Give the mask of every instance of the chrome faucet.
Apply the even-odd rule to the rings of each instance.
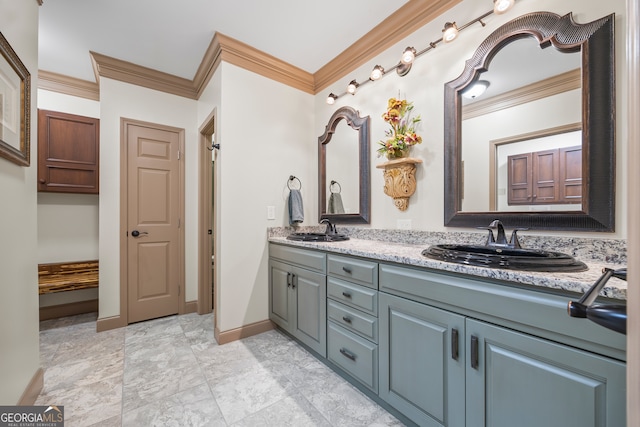
[[[327,225],[326,226],[325,234],[329,235],[333,235],[337,234],[336,228],[334,224],[331,223],[329,219],[323,218],[325,219],[320,220],[320,223],[323,224],[323,223]]]
[[[509,241],[507,241],[506,236],[505,230],[503,225],[500,220],[495,220],[490,223],[488,227],[479,227],[490,231],[485,244],[487,246],[494,246],[512,248],[516,249],[521,248],[521,246],[517,236],[517,231],[527,230],[527,228],[517,228],[513,230]],[[497,236],[494,237],[493,230],[497,230]]]

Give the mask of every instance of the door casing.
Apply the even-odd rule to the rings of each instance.
[[[178,176],[179,182],[179,194],[178,198],[180,222],[178,249],[178,265],[180,288],[178,314],[185,314],[185,266],[184,257],[185,251],[184,246],[184,221],[185,215],[184,156],[185,134],[184,129],[127,118],[121,118],[120,150],[120,277],[120,324],[128,325],[128,246],[128,205],[127,194],[129,181],[127,172],[128,152],[127,147],[128,127],[132,125],[141,126],[178,133],[179,137],[179,146],[180,156]]]

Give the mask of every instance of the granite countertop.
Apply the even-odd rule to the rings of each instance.
[[[268,238],[270,242],[305,248],[317,249],[332,253],[350,255],[378,260],[451,272],[515,283],[580,293],[586,292],[601,275],[604,267],[616,269],[626,267],[626,242],[616,240],[609,242],[602,239],[595,239],[593,243],[586,239],[558,239],[553,246],[555,251],[568,253],[588,265],[588,270],[583,272],[558,272],[554,273],[519,271],[471,266],[429,259],[420,253],[431,244],[461,242],[478,244],[469,237],[478,239],[477,234],[457,233],[411,233],[411,238],[402,238],[408,235],[393,229],[390,233],[367,233],[363,236],[361,231],[354,231],[341,226],[339,232],[350,235],[350,240],[338,242],[297,242],[285,238],[293,230],[286,228],[269,229]],[[611,277],[599,295],[614,299],[626,300],[627,281]],[[529,246],[521,239],[524,247],[534,248],[537,244],[543,247],[549,243],[538,237],[529,238]],[[378,236],[380,240],[370,238]]]

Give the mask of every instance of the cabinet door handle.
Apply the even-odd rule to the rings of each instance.
[[[349,268],[344,266],[343,265],[342,270],[345,272],[349,274],[353,273],[351,272],[353,271]]]
[[[350,292],[344,291],[343,290],[342,295],[347,298],[351,298],[352,296]]]
[[[291,287],[291,273],[289,272],[287,272],[287,286],[290,287]]]
[[[353,354],[347,350],[343,348],[342,348],[339,350],[341,354],[342,354],[349,359],[353,361],[357,360],[356,359],[356,355]]]
[[[292,273],[292,281],[291,279],[292,286],[291,284],[292,289],[294,289],[296,288],[297,280],[297,275],[296,275]]]
[[[479,341],[477,336],[472,335],[471,338],[471,359],[470,363],[472,368],[477,370],[479,366]]]
[[[349,323],[347,324],[351,324],[352,323],[352,319],[351,318],[347,316],[343,316],[342,318],[344,322]]]
[[[453,328],[451,331],[451,356],[453,360],[459,360],[459,332],[457,328]]]

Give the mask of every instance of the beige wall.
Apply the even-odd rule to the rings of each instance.
[[[287,225],[286,203],[288,175],[295,175],[302,180],[305,209],[305,225],[317,225],[317,137],[322,134],[330,116],[339,106],[348,105],[371,117],[372,161],[372,228],[395,228],[398,219],[411,219],[414,230],[443,230],[443,85],[458,76],[477,45],[497,27],[521,14],[543,10],[564,14],[573,11],[577,22],[585,22],[615,12],[618,35],[624,33],[624,0],[615,0],[605,4],[570,0],[560,3],[550,0],[520,2],[506,15],[488,17],[484,28],[477,24],[464,31],[455,43],[440,47],[417,60],[411,72],[404,78],[392,75],[365,86],[354,96],[341,97],[333,107],[323,102],[329,92],[342,93],[347,82],[353,78],[364,79],[375,64],[393,64],[406,45],[421,47],[441,33],[441,21],[465,22],[485,12],[488,7],[484,1],[466,0],[434,22],[426,26],[315,96],[309,95],[224,62],[218,68],[201,98],[193,101],[102,78],[100,83],[101,153],[101,179],[99,241],[101,265],[100,318],[119,314],[118,214],[119,207],[119,118],[125,117],[183,127],[187,130],[186,151],[186,211],[185,216],[186,284],[187,302],[197,297],[197,155],[197,128],[217,108],[216,141],[223,147],[217,155],[216,190],[218,194],[216,236],[218,299],[220,304],[218,329],[225,331],[267,318],[266,227]],[[375,157],[376,142],[383,137],[386,127],[380,116],[386,107],[387,98],[401,96],[414,102],[416,112],[423,117],[421,131],[424,141],[413,153],[424,161],[417,174],[418,188],[407,211],[399,212],[383,191],[382,173],[374,166],[384,160]],[[625,69],[623,55],[618,55],[617,73],[618,89],[618,143],[617,194],[622,196],[626,187],[625,142]],[[616,211],[617,230],[606,237],[626,238],[626,200],[618,195]],[[276,220],[266,220],[266,206],[276,206]],[[617,37],[617,51],[624,51],[624,37]]]
[[[38,47],[38,6],[35,0],[22,1],[0,0],[0,29],[31,75],[31,167],[21,167],[0,157],[0,198],[2,205],[0,212],[0,234],[2,241],[0,248],[0,340],[0,405],[15,405],[39,368],[38,309],[37,277],[36,190],[37,171],[35,157],[37,150],[37,120],[33,120],[36,116],[37,94]]]
[[[219,304],[217,328],[223,332],[268,318],[268,294],[266,228],[270,226],[283,226],[287,220],[286,214],[287,180],[290,175],[295,175],[302,181],[306,223],[315,224],[317,173],[313,127],[313,97],[298,90],[223,62],[209,85],[216,90],[208,90],[200,99],[199,126],[215,107],[217,111],[216,142],[222,144],[216,159],[216,189],[217,193],[216,216],[216,268]],[[275,206],[277,220],[267,220],[267,206]]]
[[[197,209],[197,144],[196,101],[124,83],[106,78],[100,78],[100,85],[100,126],[100,159],[99,236],[100,281],[99,292],[99,318],[106,318],[120,315],[120,281],[119,274],[120,222],[120,119],[125,118],[155,123],[185,129],[185,202],[188,210]],[[186,265],[185,301],[197,300],[197,270],[193,254],[197,252],[197,240],[192,237],[194,224],[185,224],[187,260],[193,260]]]
[[[440,35],[443,23],[447,21],[464,24],[490,9],[490,1],[466,0],[366,64],[335,82],[315,96],[315,136],[321,135],[332,113],[341,106],[348,105],[371,117],[372,169],[372,228],[396,228],[398,219],[411,219],[414,230],[447,231],[443,224],[444,148],[444,84],[457,78],[463,70],[465,61],[471,57],[479,44],[493,31],[501,25],[516,17],[531,12],[548,11],[563,15],[572,11],[576,22],[587,22],[612,13],[616,13],[616,74],[617,96],[616,113],[617,119],[616,226],[615,233],[557,233],[592,237],[627,238],[627,202],[625,195],[627,179],[626,150],[626,111],[625,22],[626,8],[624,0],[601,2],[539,0],[517,1],[513,9],[504,15],[492,15],[484,19],[485,27],[475,24],[463,31],[455,42],[437,47],[416,60],[410,73],[404,77],[397,76],[395,72],[361,88],[355,96],[343,96],[332,106],[325,104],[328,93],[343,93],[350,79],[365,80],[376,63],[386,67],[396,63],[405,46],[413,46],[420,50]],[[423,116],[420,131],[424,142],[414,148],[413,155],[425,161],[416,172],[418,191],[411,197],[409,208],[402,213],[384,193],[382,172],[374,167],[385,160],[375,156],[376,142],[383,138],[387,127],[381,117],[386,108],[388,98],[399,96],[414,102],[414,112]],[[536,232],[542,234],[555,234],[548,232]]]

